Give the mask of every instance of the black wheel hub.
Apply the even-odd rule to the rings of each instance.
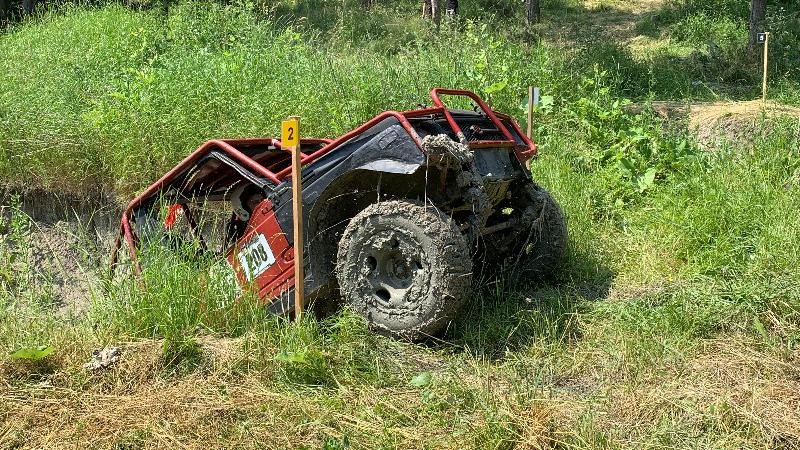
[[[423,266],[422,262],[423,258],[422,251],[413,241],[397,233],[383,232],[375,236],[371,245],[365,250],[364,267],[365,278],[368,283],[375,300],[387,306],[394,306],[403,302],[407,293],[412,287],[417,274],[422,270]]]

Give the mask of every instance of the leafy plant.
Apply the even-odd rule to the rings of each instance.
[[[663,129],[661,122],[645,107],[636,112],[632,109],[632,103],[629,99],[615,97],[605,83],[608,73],[595,67],[594,77],[584,77],[581,88],[582,98],[560,105],[559,111],[554,111],[549,100],[540,108],[539,115],[558,115],[571,125],[583,145],[572,150],[575,167],[583,171],[596,172],[606,179],[610,203],[626,203],[654,188],[657,183],[694,161],[698,153],[688,137],[672,134]]]
[[[21,202],[19,196],[11,196],[7,206],[0,207],[0,300],[4,295],[13,298],[30,287],[30,272],[29,268],[31,252],[28,240],[30,235],[30,219],[21,211]]]
[[[432,373],[425,371],[427,372],[422,372],[412,378],[410,382],[411,385],[419,388],[424,387],[431,383],[432,379]]]
[[[20,348],[10,353],[9,357],[13,359],[38,361],[54,353],[55,349],[51,346],[46,345],[42,345],[37,347],[26,347]]]

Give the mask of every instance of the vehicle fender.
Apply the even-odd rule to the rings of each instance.
[[[378,134],[351,154],[347,165],[349,170],[355,170],[359,169],[385,173],[408,174],[413,173],[423,165],[425,161],[424,155],[401,126],[395,125],[388,128]]]

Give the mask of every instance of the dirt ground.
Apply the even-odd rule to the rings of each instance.
[[[106,265],[119,215],[117,206],[108,204],[103,197],[76,198],[69,196],[37,191],[21,192],[7,192],[0,192],[0,221],[4,226],[0,227],[0,246],[15,255],[13,267],[15,289],[37,299],[40,303],[53,306],[58,314],[66,317],[83,314],[88,308],[99,279],[100,272]],[[15,236],[12,228],[16,226],[23,230]],[[11,225],[12,218],[16,218],[19,225]]]
[[[765,127],[770,127],[778,120],[795,119],[800,121],[800,108],[769,102],[765,103],[760,100],[753,101],[697,103],[691,104],[677,102],[663,101],[652,102],[651,106],[655,112],[669,123],[684,126],[695,135],[698,143],[703,149],[712,150],[727,145],[751,145],[753,137],[761,133]],[[641,110],[644,105],[634,105],[633,111]]]
[[[543,17],[548,30],[554,31],[562,45],[573,47],[582,43],[595,41],[600,36],[609,41],[630,45],[642,37],[637,29],[637,24],[664,5],[665,0],[631,0],[627,1],[607,0],[584,0],[575,2],[577,6],[561,8],[558,13]]]

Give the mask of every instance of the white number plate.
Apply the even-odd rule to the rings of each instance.
[[[238,254],[237,257],[245,274],[247,281],[252,281],[264,272],[275,263],[276,259],[264,235],[256,233],[253,237]]]

